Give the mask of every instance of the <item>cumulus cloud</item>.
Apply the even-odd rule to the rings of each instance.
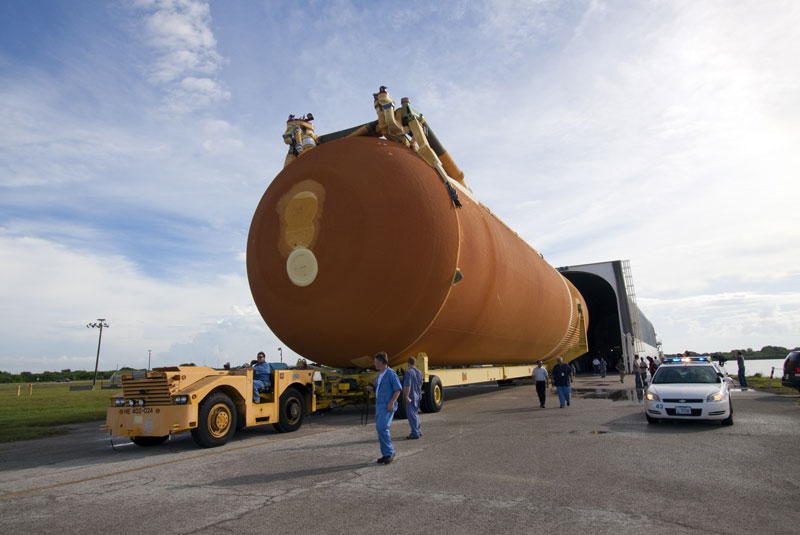
[[[166,108],[175,112],[190,112],[230,98],[230,94],[216,78],[224,62],[224,58],[217,52],[217,43],[211,28],[211,17],[209,3],[197,0],[139,0],[136,5],[145,13],[143,25],[148,43],[159,55],[150,67],[150,77],[153,82],[167,89]]]

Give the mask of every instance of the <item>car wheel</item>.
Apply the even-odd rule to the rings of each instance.
[[[733,425],[733,412],[732,405],[729,401],[729,416],[721,421],[721,422],[723,426],[729,426]]]
[[[646,414],[646,417],[648,424],[656,424],[660,423],[660,419],[651,417],[650,415]]]

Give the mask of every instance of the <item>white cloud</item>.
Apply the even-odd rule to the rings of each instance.
[[[211,28],[211,17],[209,3],[197,0],[140,0],[136,5],[146,12],[143,24],[149,45],[158,52],[159,56],[150,69],[150,76],[154,83],[165,86],[169,94],[166,100],[166,109],[181,113],[193,111],[230,98],[230,94],[215,77],[219,72],[225,60],[217,51],[217,43]]]
[[[3,283],[0,287],[0,340],[0,369],[12,372],[70,368],[87,369],[93,367],[98,331],[86,329],[85,325],[99,317],[105,318],[111,327],[103,335],[100,369],[112,369],[118,365],[145,366],[148,348],[153,350],[153,365],[175,365],[187,360],[216,366],[218,360],[240,363],[259,350],[282,346],[264,324],[253,305],[244,274],[218,276],[205,283],[193,282],[191,274],[186,273],[187,281],[170,283],[146,277],[126,258],[71,249],[47,240],[14,236],[0,228],[0,270],[3,274]],[[284,357],[293,354],[284,348]],[[207,275],[193,279],[209,279]]]

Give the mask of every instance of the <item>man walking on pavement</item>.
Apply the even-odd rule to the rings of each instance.
[[[396,373],[388,365],[388,358],[385,352],[379,352],[374,357],[374,365],[379,374],[372,384],[368,385],[368,389],[374,390],[376,399],[375,417],[376,421],[376,428],[382,456],[376,461],[387,465],[393,461],[395,451],[391,442],[390,427],[394,414],[397,409],[397,400],[402,390],[401,385]]]
[[[548,379],[548,372],[542,365],[542,361],[539,360],[536,367],[533,369],[532,376],[535,383],[536,390],[540,403],[540,407],[545,409],[546,390]]]
[[[413,356],[408,358],[408,368],[404,375],[403,390],[407,418],[411,430],[406,439],[419,439],[421,436],[420,422],[418,412],[421,396],[422,374],[415,366],[416,360]]]
[[[572,370],[570,366],[564,363],[562,357],[558,357],[556,366],[553,369],[553,383],[557,391],[560,403],[560,408],[564,408],[564,402],[568,407],[570,404],[570,389]]]

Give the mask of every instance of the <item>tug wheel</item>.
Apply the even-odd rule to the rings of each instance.
[[[134,437],[131,439],[133,443],[139,446],[144,447],[159,445],[165,442],[169,438],[168,434],[167,436],[142,436]]]
[[[219,392],[209,396],[200,403],[197,428],[191,430],[191,434],[196,443],[203,447],[215,447],[226,444],[236,431],[237,413],[236,408],[230,397],[223,393]]]
[[[280,396],[279,407],[279,421],[273,426],[277,432],[293,432],[300,428],[305,411],[305,402],[304,398],[296,388],[289,388]]]

